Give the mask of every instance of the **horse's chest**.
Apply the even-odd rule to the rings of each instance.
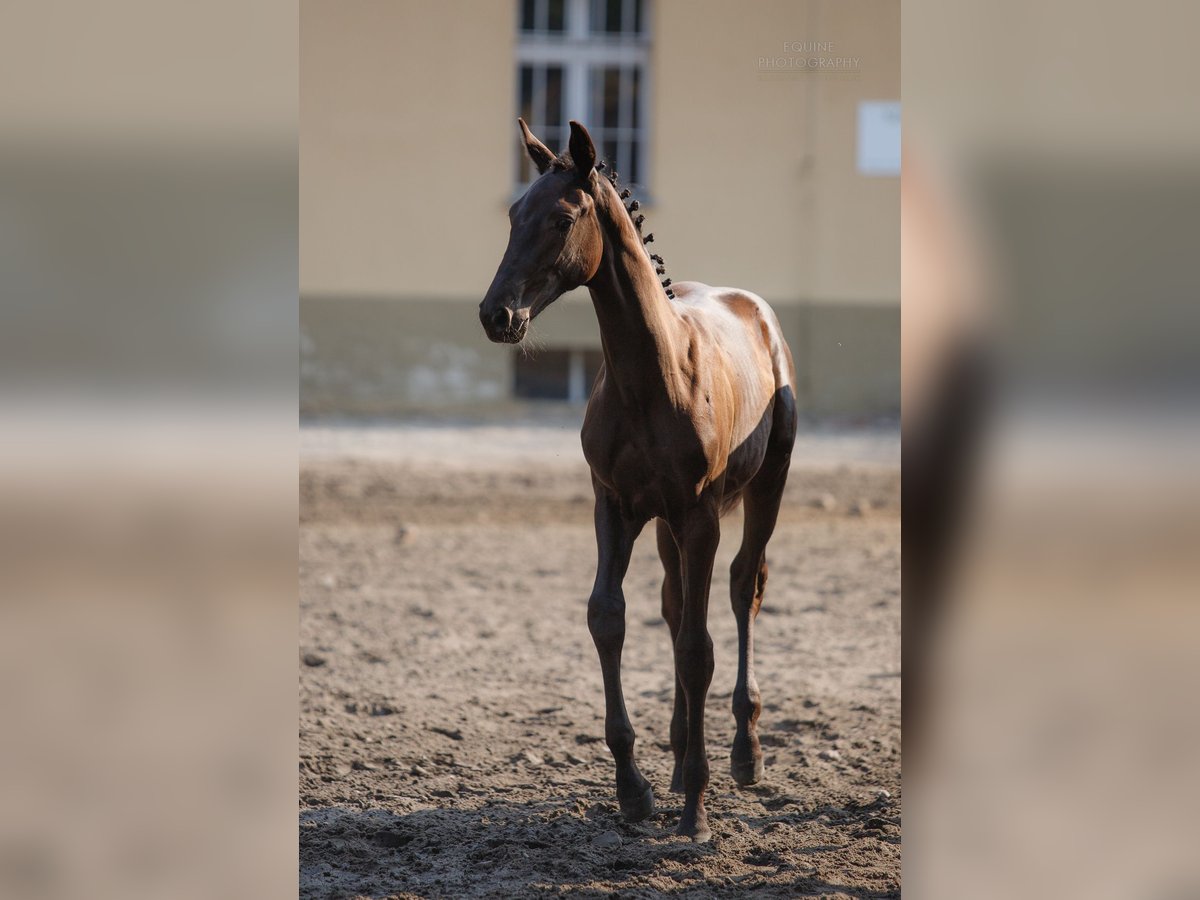
[[[695,491],[695,485],[704,478],[703,456],[695,452],[694,442],[668,434],[644,434],[625,429],[615,429],[605,434],[584,435],[584,453],[593,473],[602,485],[618,497],[623,507],[637,517],[647,518],[663,515],[682,498]]]

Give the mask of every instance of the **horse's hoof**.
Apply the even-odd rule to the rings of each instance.
[[[731,774],[734,780],[739,786],[746,787],[756,784],[762,780],[764,772],[763,758],[760,756],[748,761],[731,760]]]
[[[625,820],[631,822],[638,822],[644,820],[654,813],[655,807],[653,789],[648,784],[641,796],[624,799],[618,798],[621,813]]]
[[[700,843],[711,841],[712,834],[707,822],[707,818],[705,817],[694,821],[689,822],[686,818],[681,820],[675,831],[676,835],[690,837],[693,842]]]

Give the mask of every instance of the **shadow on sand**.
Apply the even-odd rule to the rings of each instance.
[[[818,855],[844,848],[822,846],[784,851],[752,848],[759,843],[751,832],[781,820],[781,816],[766,816],[756,820],[724,819],[712,843],[696,844],[672,834],[680,810],[671,796],[654,816],[639,824],[624,823],[613,805],[560,799],[515,805],[493,800],[473,809],[424,809],[401,815],[384,810],[353,810],[340,807],[306,810],[300,814],[300,896],[307,898],[360,897],[506,897],[564,893],[580,897],[651,897],[667,895],[710,897],[752,894],[757,897],[832,896],[862,899],[898,896],[897,892],[868,890],[824,882],[811,864]]]

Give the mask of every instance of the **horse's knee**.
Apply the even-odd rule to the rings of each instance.
[[[625,630],[625,601],[621,594],[597,592],[591,595],[588,604],[588,622],[589,630],[598,647],[605,647],[614,643],[619,644],[623,641]]]
[[[682,669],[686,663],[698,661],[708,665],[713,664],[713,641],[706,627],[698,628],[682,628],[674,643],[675,661],[678,667]]]

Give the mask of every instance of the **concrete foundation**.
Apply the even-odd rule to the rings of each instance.
[[[478,322],[477,299],[403,299],[305,296],[300,302],[300,413],[309,417],[384,417],[425,412],[470,412],[514,400],[514,364],[517,354],[545,349],[598,349],[599,336],[591,303],[583,291],[561,299],[538,319],[526,347],[509,347],[488,343]],[[872,418],[899,414],[900,310],[894,303],[870,304],[800,302],[774,304],[796,361],[798,397],[803,413],[817,417]]]

